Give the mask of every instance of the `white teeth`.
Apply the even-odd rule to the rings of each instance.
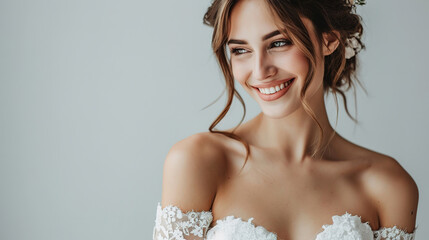
[[[286,83],[281,83],[281,84],[274,87],[266,88],[258,88],[261,93],[266,94],[272,94],[279,91],[284,88],[288,86],[291,83],[289,82],[284,82]]]

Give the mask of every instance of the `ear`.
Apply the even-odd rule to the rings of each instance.
[[[322,34],[323,36],[323,55],[326,56],[331,54],[335,51],[339,44],[340,43],[338,39],[340,38],[340,35],[338,31],[334,30],[331,32]]]

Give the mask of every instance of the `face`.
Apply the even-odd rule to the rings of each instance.
[[[281,34],[270,12],[262,0],[242,0],[235,5],[230,15],[230,30],[228,40],[228,47],[230,51],[230,58],[234,77],[250,95],[257,101],[265,115],[275,118],[282,118],[303,107],[300,101],[300,92],[303,86],[309,67],[308,61],[304,54],[291,41],[290,37]],[[315,96],[323,99],[323,58],[318,56],[318,62],[312,82],[307,90],[306,100]],[[318,51],[314,30],[311,21],[305,18],[301,18],[310,34],[317,53]]]

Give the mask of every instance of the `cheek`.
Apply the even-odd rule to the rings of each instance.
[[[296,76],[300,78],[305,78],[306,75],[309,67],[308,65],[308,61],[304,54],[296,48],[295,48],[283,53],[278,55],[279,56],[275,58],[275,65],[283,71],[291,74]]]
[[[251,70],[250,65],[248,62],[241,60],[232,60],[231,64],[232,66],[232,71],[234,79],[238,81],[241,85],[245,85],[245,83],[249,77],[251,73]]]

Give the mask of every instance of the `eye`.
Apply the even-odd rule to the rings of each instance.
[[[287,45],[291,45],[293,43],[289,40],[285,39],[277,41],[276,41],[271,44],[271,47],[282,47]]]
[[[240,55],[246,53],[246,50],[241,48],[234,48],[231,50],[231,54],[232,53],[235,55]]]

